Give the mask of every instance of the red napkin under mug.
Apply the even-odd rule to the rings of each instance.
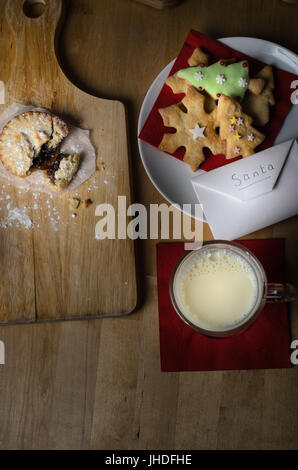
[[[184,253],[184,243],[158,243],[157,248],[157,266],[160,348],[161,370],[169,372],[180,371],[201,371],[254,369],[287,368],[291,367],[290,356],[290,341],[287,303],[271,304],[267,303],[256,321],[245,331],[241,334],[226,338],[213,338],[202,335],[194,330],[182,321],[173,308],[169,293],[169,282],[173,268]],[[258,240],[242,240],[237,242],[252,251],[261,262],[267,274],[268,282],[283,282],[285,269],[284,256],[284,239],[260,239]]]

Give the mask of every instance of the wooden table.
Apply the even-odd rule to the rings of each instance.
[[[142,304],[138,312],[127,318],[34,325],[0,327],[0,338],[6,346],[6,364],[0,367],[0,449],[36,449],[228,449],[298,449],[298,369],[183,373],[160,373],[155,256],[155,240],[138,243]],[[298,53],[297,7],[279,1],[255,0],[188,0],[173,9],[158,11],[129,0],[73,0],[60,39],[61,60],[69,77],[84,89],[102,97],[118,98],[125,102],[127,108],[132,160],[134,200],[146,204],[164,202],[147,177],[138,155],[136,139],[136,123],[142,100],[154,77],[177,53],[191,27],[214,37],[241,35],[259,37],[279,43]],[[297,286],[298,282],[297,218],[292,218],[251,235],[251,237],[286,237],[288,279]],[[298,303],[291,307],[292,339],[298,339]],[[205,239],[211,238],[210,229],[204,226]],[[1,34],[11,34],[4,22]]]

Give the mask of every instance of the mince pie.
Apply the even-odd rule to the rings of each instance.
[[[57,189],[64,189],[68,186],[79,167],[80,161],[80,154],[63,154],[59,152],[59,148],[63,140],[68,134],[69,130],[65,122],[58,117],[45,112],[35,111],[30,111],[19,115],[9,121],[3,129],[0,138],[0,159],[4,167],[10,172],[16,176],[21,177],[26,177],[33,171],[38,169],[46,171],[51,183],[55,185]]]

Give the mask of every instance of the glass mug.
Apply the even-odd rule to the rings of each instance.
[[[207,242],[198,250],[192,251],[183,255],[174,268],[170,280],[170,295],[172,303],[179,317],[192,328],[202,334],[214,337],[224,337],[245,331],[256,319],[262,310],[266,302],[286,302],[295,300],[295,289],[291,284],[268,283],[265,271],[262,265],[255,255],[246,248],[239,244],[220,240]],[[232,321],[224,321],[219,324],[214,323],[208,326],[208,321],[199,318],[200,308],[200,293],[202,298],[207,299],[207,311],[205,303],[205,314],[208,310],[208,301],[214,289],[220,293],[220,305],[234,305],[236,300],[241,308],[243,303],[250,299],[249,309],[237,317],[237,311],[235,307],[236,314]],[[216,272],[216,263],[223,263],[224,269],[219,275],[224,276],[217,279],[217,284],[208,284],[210,277],[205,276],[205,284],[201,285],[200,292],[195,284],[192,289],[192,299],[195,299],[195,305],[198,315],[191,311],[188,301],[185,297],[185,279],[194,279],[199,264],[199,269],[205,273]],[[233,294],[234,283],[238,289],[238,293]],[[217,302],[217,297],[213,295],[210,302]],[[224,288],[231,279],[230,289]],[[217,308],[219,316],[224,308]],[[228,295],[223,291],[228,290]],[[225,300],[225,295],[230,296]],[[221,280],[224,286],[221,287]]]

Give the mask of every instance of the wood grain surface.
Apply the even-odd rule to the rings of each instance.
[[[178,4],[182,0],[135,0],[138,1],[140,3],[153,7],[153,8],[162,9],[174,6]]]
[[[297,399],[298,369],[280,370],[197,372],[191,373],[160,373],[155,254],[155,240],[138,242],[142,306],[135,314],[125,318],[0,327],[0,338],[6,346],[6,364],[0,367],[0,448],[5,449],[144,449],[298,449],[298,404]],[[158,11],[129,0],[76,0],[70,2],[67,19],[60,38],[61,61],[66,75],[86,91],[102,97],[122,100],[127,107],[132,159],[132,171],[135,200],[146,205],[164,202],[147,177],[137,152],[136,133],[137,116],[145,93],[156,75],[177,53],[191,27],[215,37],[244,35],[271,40],[298,52],[297,7],[278,0],[187,0],[172,9]],[[256,238],[286,237],[287,279],[298,287],[297,217],[249,235]],[[298,311],[297,302],[291,306],[291,336],[298,340]],[[1,14],[0,55],[5,53],[3,46],[8,35],[14,48],[11,34]],[[209,227],[204,225],[204,239],[211,239]],[[28,282],[26,294],[30,303],[31,290]],[[9,74],[9,63],[4,62],[5,73]]]
[[[9,0],[3,8],[10,31],[2,34],[3,46],[6,52],[1,59],[7,69],[0,77],[5,85],[6,103],[0,107],[0,111],[14,102],[46,108],[69,121],[85,129],[91,129],[91,138],[96,150],[99,170],[76,190],[56,194],[50,200],[48,194],[42,192],[36,201],[36,192],[19,191],[10,186],[2,185],[1,206],[3,217],[8,200],[11,207],[24,207],[24,201],[29,210],[28,215],[34,224],[30,231],[12,226],[1,230],[2,269],[9,275],[2,278],[0,322],[47,320],[130,313],[137,304],[134,247],[132,240],[96,240],[95,235],[96,216],[95,209],[99,203],[110,203],[116,209],[118,195],[126,196],[128,205],[130,201],[129,168],[128,157],[125,108],[121,102],[96,98],[78,89],[65,77],[58,64],[54,50],[55,32],[62,15],[62,0],[51,0],[40,18],[28,18],[23,12],[23,0]],[[93,203],[88,209],[69,210],[69,198],[76,195],[83,201],[89,197]],[[59,222],[53,224],[55,213],[59,215]],[[99,164],[104,161],[104,170]],[[78,216],[71,218],[74,211]]]

